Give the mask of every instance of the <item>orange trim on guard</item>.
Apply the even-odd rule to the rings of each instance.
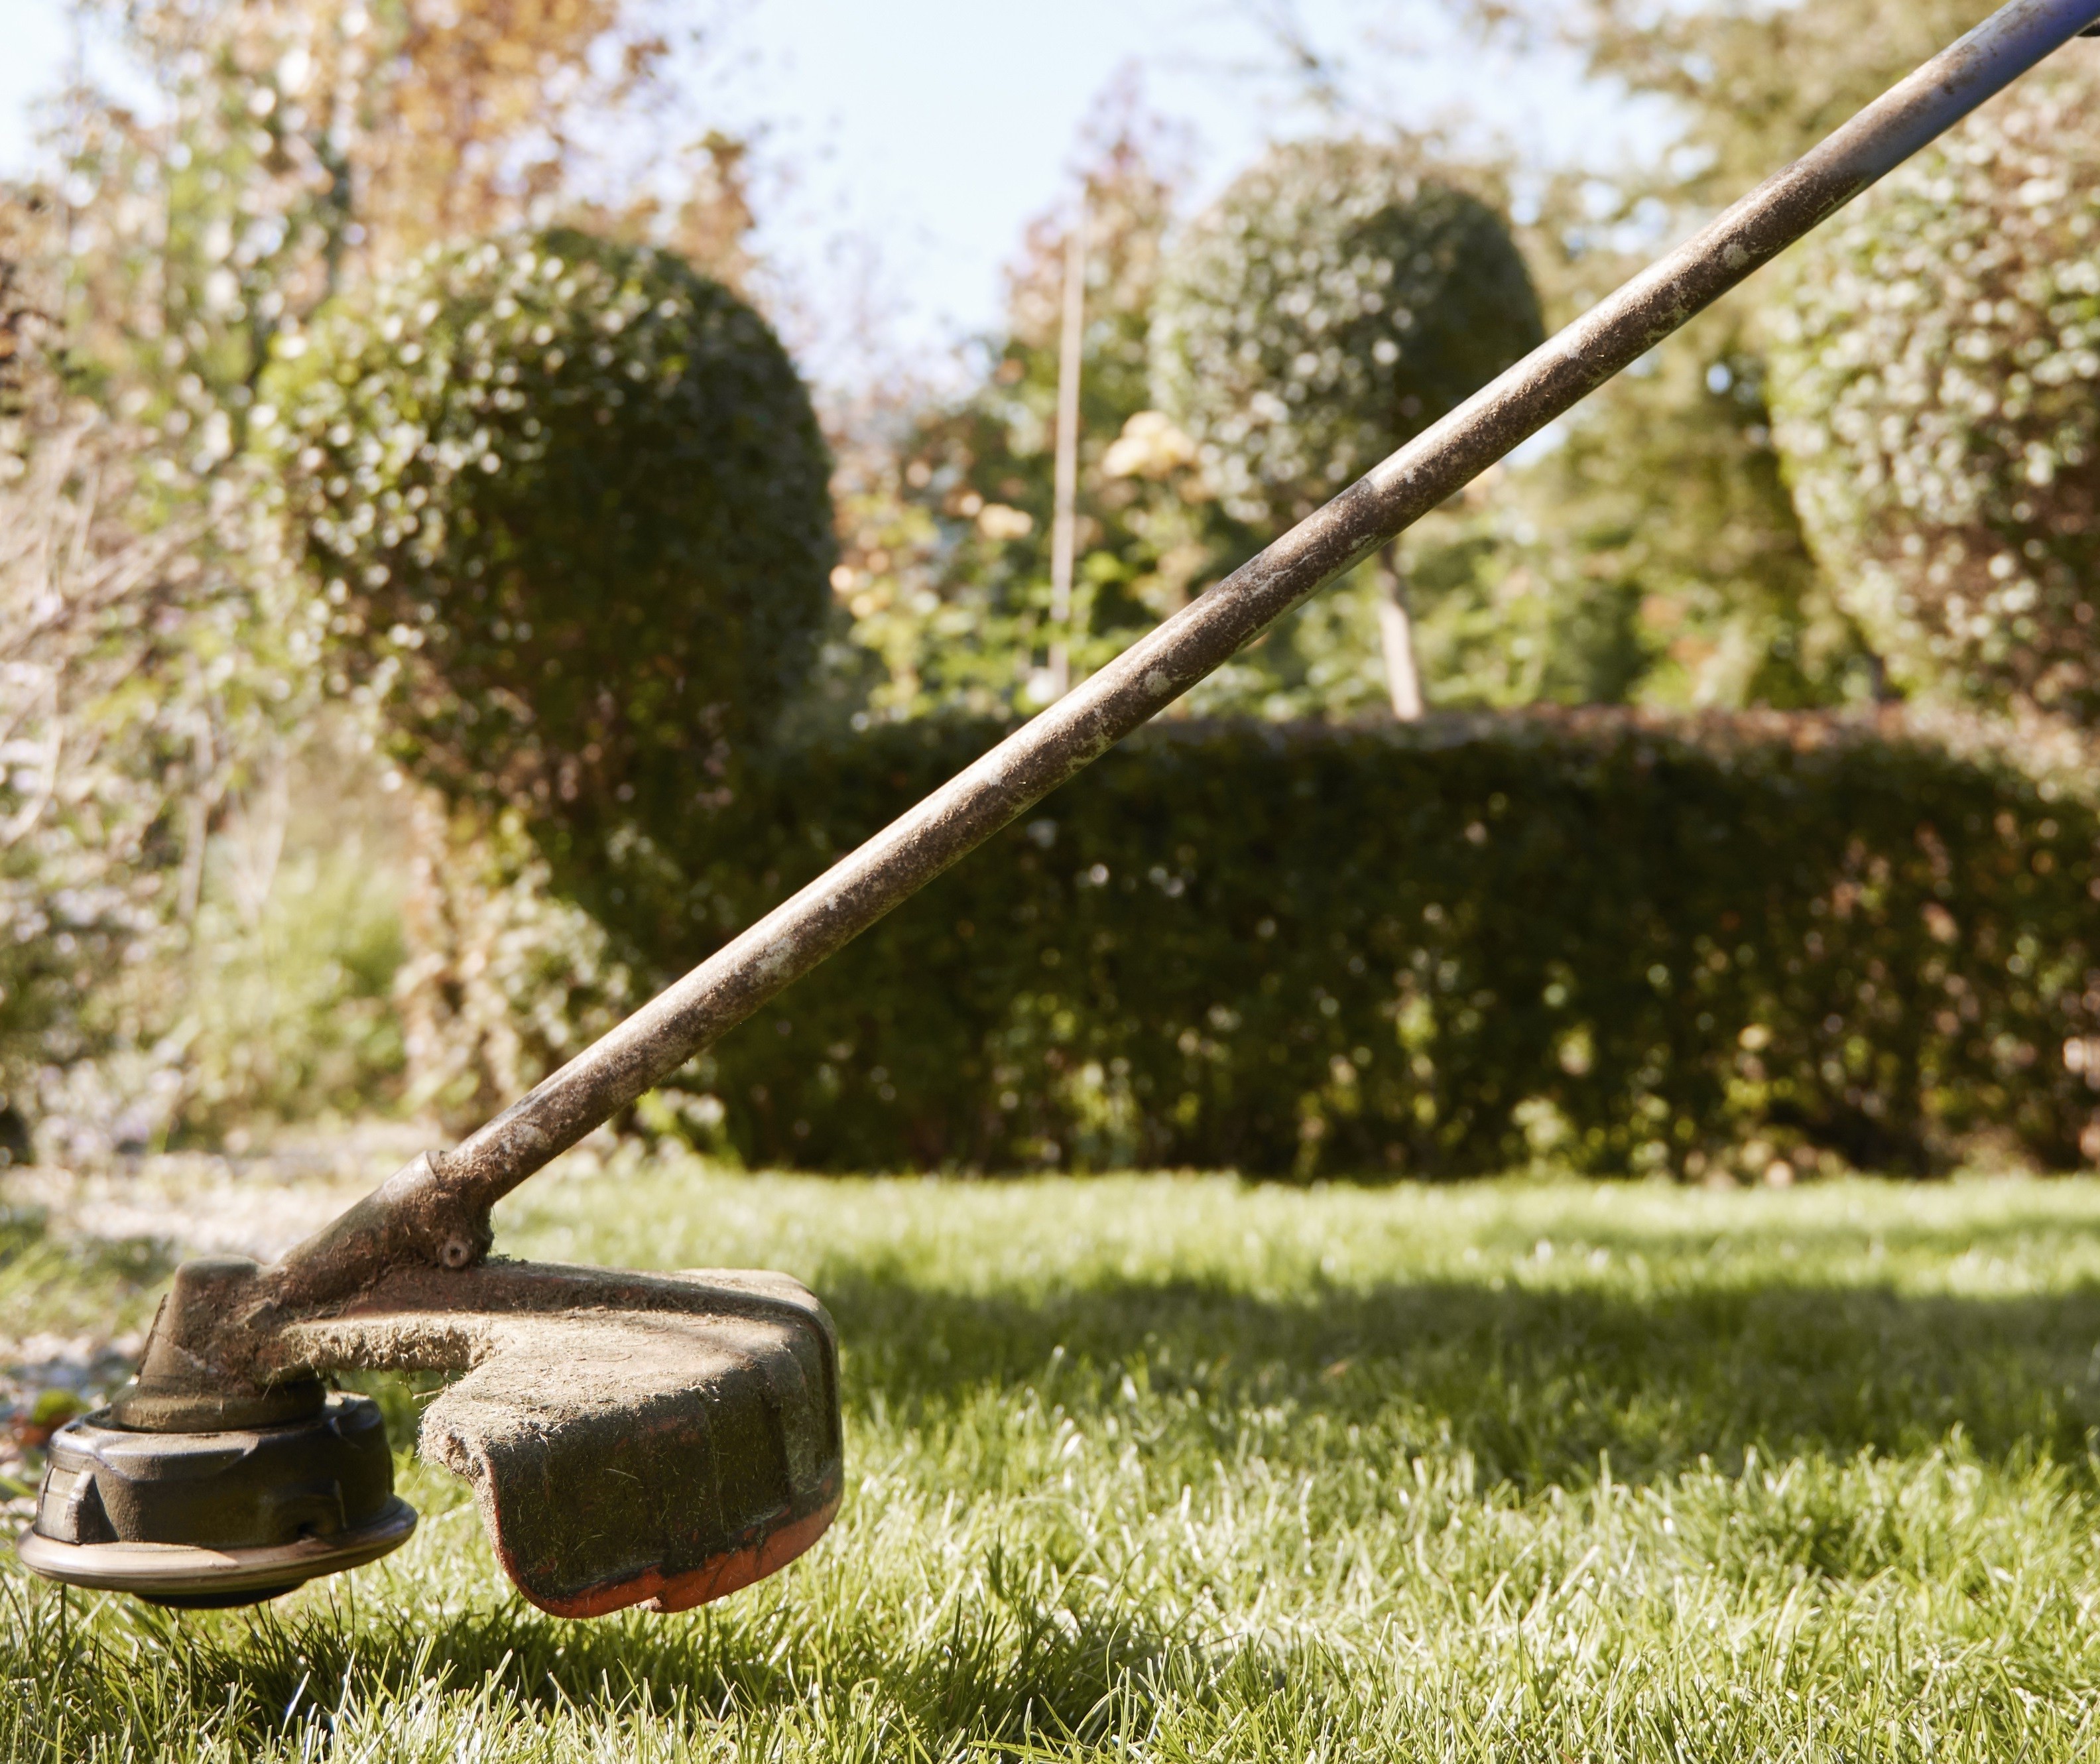
[[[598,1616],[639,1604],[666,1613],[690,1609],[726,1596],[775,1572],[809,1549],[826,1531],[839,1509],[842,1491],[834,1489],[819,1508],[745,1547],[712,1558],[695,1568],[668,1577],[657,1565],[629,1581],[601,1584],[567,1599],[544,1599],[523,1587],[506,1556],[503,1566],[530,1602],[554,1615],[573,1618]]]

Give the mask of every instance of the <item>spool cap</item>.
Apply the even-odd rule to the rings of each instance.
[[[306,1418],[268,1426],[187,1432],[150,1431],[122,1426],[109,1407],[67,1424],[52,1436],[35,1521],[16,1544],[23,1563],[42,1576],[82,1587],[125,1591],[163,1605],[203,1608],[255,1603],[287,1593],[311,1578],[371,1561],[404,1543],[416,1527],[415,1511],[393,1493],[392,1459],[379,1406],[366,1397],[335,1393]]]

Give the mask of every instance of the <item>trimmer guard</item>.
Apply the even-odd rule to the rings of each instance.
[[[814,1543],[836,1511],[843,1480],[836,1332],[821,1304],[800,1284],[780,1274],[711,1271],[664,1275],[496,1261],[457,1273],[416,1272],[388,1281],[338,1317],[305,1325],[300,1332],[318,1360],[468,1370],[426,1411],[418,1450],[470,1480],[501,1563],[532,1603],[562,1616],[597,1616],[636,1604],[668,1612],[706,1603],[773,1572]],[[426,1309],[433,1278],[442,1280],[445,1310]]]

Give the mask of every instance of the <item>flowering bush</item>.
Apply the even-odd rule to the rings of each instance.
[[[1502,219],[1478,198],[1415,175],[1404,154],[1360,141],[1294,143],[1275,148],[1189,227],[1166,264],[1154,308],[1149,340],[1155,401],[1195,440],[1226,508],[1238,518],[1273,526],[1299,518],[1543,340],[1542,318],[1530,276]]]
[[[1991,701],[2020,700],[2089,719],[2100,703],[2100,66],[2080,54],[2023,82],[1815,236],[1794,264],[1789,302],[1774,316],[1772,390],[1777,435],[1810,536],[1840,594],[1903,685]]]
[[[0,309],[0,1159],[29,1150],[58,1158],[96,1155],[258,1114],[306,1113],[383,1090],[399,1062],[383,1011],[391,974],[382,902],[370,882],[285,853],[287,769],[314,744],[323,627],[280,546],[263,476],[251,461],[199,456],[179,427],[129,422],[72,397],[56,359],[66,334]],[[18,264],[48,265],[57,245],[29,230]]]
[[[748,304],[670,254],[562,231],[426,257],[365,302],[327,311],[306,336],[281,345],[264,391],[307,554],[333,605],[338,668],[382,703],[415,768],[457,797],[490,792],[525,806],[538,829],[580,858],[653,811],[680,816],[716,800],[738,746],[759,738],[805,674],[827,608],[833,545],[826,451],[805,390],[776,337]]]

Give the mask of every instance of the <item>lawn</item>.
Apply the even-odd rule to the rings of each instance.
[[[1773,1193],[1532,1183],[1308,1192],[1169,1177],[1001,1184],[750,1179],[641,1163],[531,1184],[498,1215],[509,1251],[645,1266],[770,1264],[807,1279],[834,1310],[845,1342],[849,1495],[827,1540],[781,1577],[695,1615],[561,1623],[510,1594],[455,1483],[403,1461],[424,1526],[395,1559],[251,1612],[183,1616],[47,1588],[0,1567],[0,1753],[7,1757],[663,1758],[2045,1758],[2100,1752],[2100,1181],[1831,1184]],[[0,1250],[0,1334],[20,1338],[51,1317],[136,1321],[166,1264],[152,1246],[65,1241],[18,1215]]]

